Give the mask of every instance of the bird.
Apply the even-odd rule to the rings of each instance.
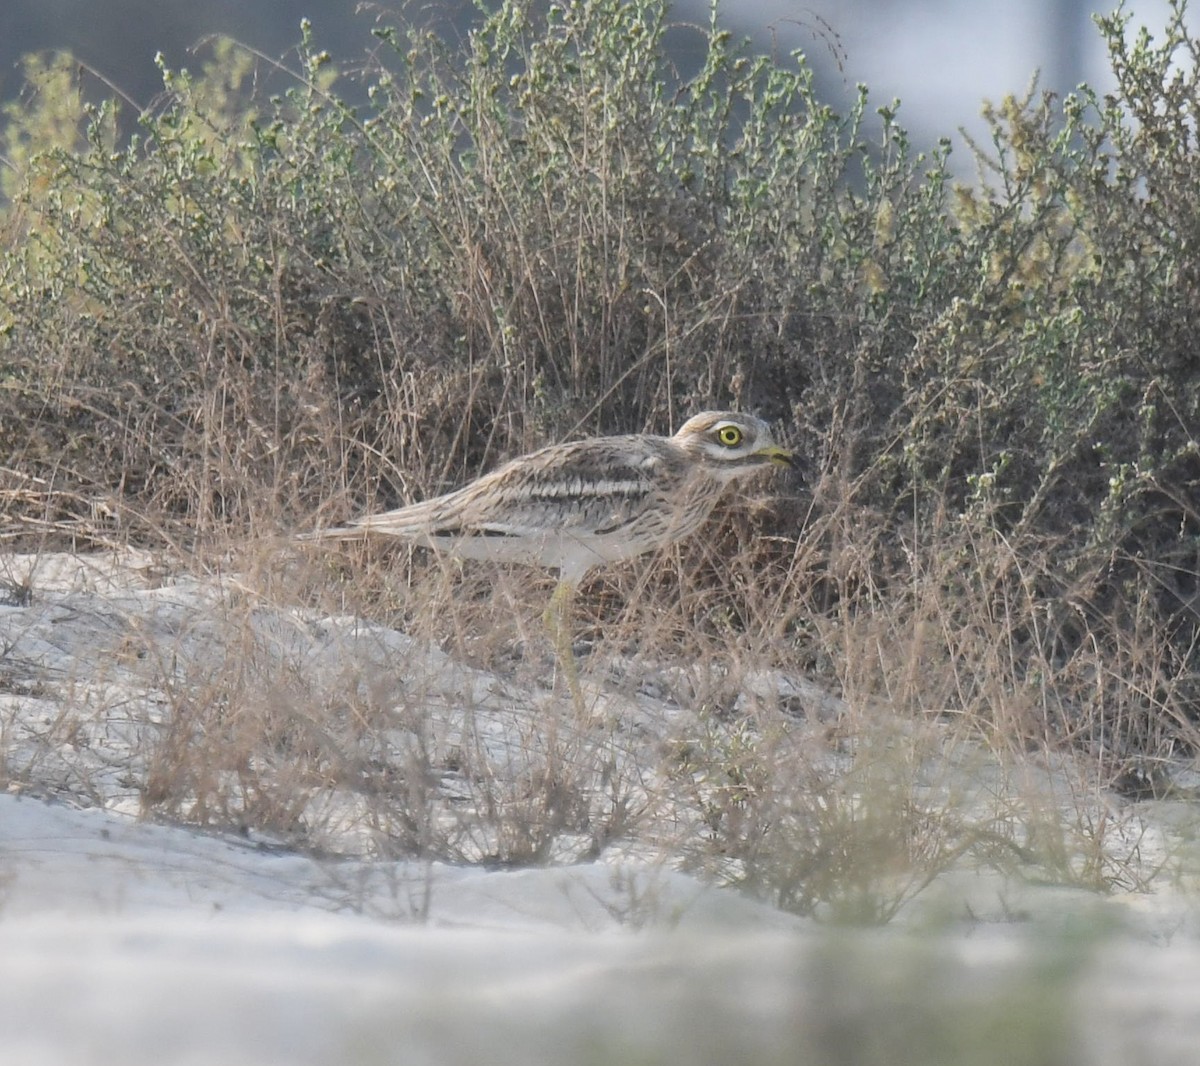
[[[688,419],[672,437],[642,434],[591,437],[552,445],[511,460],[466,485],[444,495],[300,536],[307,541],[358,539],[375,535],[399,538],[452,558],[522,564],[557,571],[558,582],[545,613],[545,621],[577,706],[583,704],[567,621],[575,590],[591,570],[670,545],[694,533],[703,524],[730,483],[773,466],[794,467],[793,455],[776,442],[767,423],[755,415],[707,410]]]

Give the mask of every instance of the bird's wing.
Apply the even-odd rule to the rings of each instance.
[[[623,524],[644,507],[657,491],[665,470],[666,457],[644,438],[632,437],[575,442],[555,445],[509,463],[453,494],[440,498],[436,521],[443,535],[516,535],[545,532],[555,528],[585,528],[595,533]]]
[[[553,445],[509,462],[460,489],[429,500],[363,518],[338,529],[327,530],[314,536],[322,539],[359,537],[369,533],[419,539],[473,536],[526,536],[544,534],[547,530],[573,528],[601,533],[623,525],[647,505],[679,461],[662,439],[633,436],[596,439]]]

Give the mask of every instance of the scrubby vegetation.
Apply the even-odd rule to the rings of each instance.
[[[988,110],[992,141],[972,146],[978,178],[954,179],[949,138],[930,155],[912,149],[894,106],[875,107],[865,88],[847,116],[820,102],[803,55],[781,63],[749,53],[718,26],[679,28],[661,0],[582,0],[542,6],[511,0],[484,18],[462,48],[414,25],[377,28],[374,62],[358,81],[341,76],[307,36],[281,95],[255,93],[264,60],[220,42],[195,73],[164,70],[165,96],[123,141],[113,103],[85,105],[68,60],[31,62],[27,97],[5,114],[0,319],[0,492],[10,544],[145,545],[196,568],[232,552],[269,585],[277,534],[446,490],[510,455],[580,432],[665,431],[702,407],[747,407],[780,422],[810,469],[804,486],[784,486],[775,503],[727,514],[714,534],[664,560],[599,576],[584,596],[582,625],[602,644],[654,660],[714,661],[728,678],[765,665],[808,674],[839,695],[865,730],[877,705],[907,720],[953,718],[994,750],[1071,749],[1087,754],[1102,784],[1153,789],[1168,757],[1194,750],[1200,718],[1197,334],[1200,330],[1200,50],[1178,1],[1160,41],[1115,16],[1098,20],[1118,83],[1111,95],[1009,98]],[[727,722],[719,693],[712,695],[713,734],[673,757],[666,776],[710,832],[699,861],[805,911],[857,884],[886,841],[886,865],[941,864],[974,849],[1023,856],[1030,827],[928,826],[929,815],[889,770],[882,821],[860,797],[881,764],[818,786]],[[463,611],[504,611],[443,589],[459,613],[431,612],[421,561],[389,559],[390,581],[376,565],[310,575],[302,594],[319,601],[331,585],[354,608],[463,640]],[[1112,874],[1103,861],[1055,845],[1057,875],[1100,884]],[[668,59],[672,33],[704,42],[704,61],[683,74]],[[182,817],[194,811],[158,775],[147,807]],[[553,849],[527,840],[507,859],[544,858]]]

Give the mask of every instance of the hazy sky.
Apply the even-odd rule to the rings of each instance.
[[[998,102],[1007,92],[1022,93],[1038,70],[1044,87],[1067,92],[1082,80],[1102,89],[1112,85],[1103,42],[1089,14],[1095,10],[1111,12],[1118,0],[786,0],[756,0],[725,5],[726,12],[749,32],[770,26],[783,49],[800,48],[815,62],[831,51],[831,39],[841,51],[842,71],[831,70],[824,81],[829,92],[834,91],[832,79],[841,79],[843,92],[851,93],[858,82],[867,83],[877,104],[898,96],[902,100],[901,123],[930,137],[954,133],[959,125],[980,131],[979,111],[985,98]],[[1168,0],[1128,0],[1126,10],[1157,33],[1166,24]],[[1194,1],[1188,22],[1200,34],[1200,2]],[[700,12],[706,8],[703,0],[684,0]]]
[[[784,54],[799,47],[822,72],[821,85],[833,104],[845,103],[859,81],[869,84],[876,105],[901,97],[901,122],[920,139],[931,140],[964,124],[978,132],[981,100],[1023,90],[1035,70],[1042,68],[1046,88],[1069,89],[1082,78],[1102,88],[1109,83],[1101,39],[1087,16],[1094,7],[1113,8],[1114,0],[845,0],[725,0],[723,17],[736,31]],[[56,47],[72,50],[143,104],[161,87],[152,57],[161,48],[174,66],[189,62],[186,46],[219,29],[276,56],[298,40],[300,17],[312,18],[320,42],[336,54],[359,55],[371,44],[369,16],[352,16],[357,0],[0,0],[0,95],[11,95],[18,82],[13,66],[20,51]],[[1160,30],[1166,18],[1167,0],[1128,0],[1136,20]],[[706,24],[708,0],[675,0],[679,20]],[[469,4],[464,0],[416,0],[416,10],[450,11]],[[1200,33],[1200,0],[1190,16]]]

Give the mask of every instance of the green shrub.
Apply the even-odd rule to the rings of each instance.
[[[974,146],[978,180],[955,182],[948,139],[929,155],[912,149],[893,104],[873,112],[865,87],[844,117],[820,102],[803,55],[779,62],[751,54],[719,27],[675,27],[662,0],[573,0],[548,6],[508,0],[455,48],[415,24],[377,30],[376,63],[352,86],[305,33],[288,91],[270,99],[254,93],[260,61],[223,42],[197,74],[164,70],[165,96],[125,145],[116,141],[113,104],[86,108],[63,65],[31,65],[37,105],[5,113],[4,246],[0,307],[0,482],[12,536],[26,529],[91,542],[120,539],[198,551],[444,491],[505,457],[574,433],[669,429],[701,407],[745,406],[782,421],[811,468],[810,491],[746,522],[732,521],[681,556],[688,581],[667,632],[714,656],[748,641],[767,660],[818,670],[857,706],[882,696],[906,710],[967,715],[1019,744],[1071,739],[1103,754],[1115,779],[1132,759],[1156,758],[1195,741],[1200,540],[1196,335],[1200,324],[1199,42],[1185,29],[1186,3],[1177,0],[1160,43],[1119,16],[1098,19],[1118,82],[1112,94],[1010,99],[987,109],[992,143]],[[640,601],[592,603],[594,614],[639,629],[657,589],[647,580]],[[696,74],[679,74],[666,48],[672,33],[691,33],[705,48]]]

